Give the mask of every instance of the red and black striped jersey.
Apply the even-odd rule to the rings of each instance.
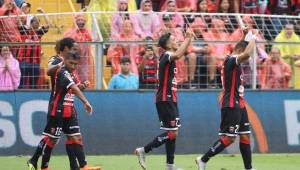
[[[41,45],[35,45],[29,44],[31,45],[24,45],[19,48],[18,55],[18,60],[19,62],[23,62],[35,64],[40,64],[41,60],[42,53]],[[36,43],[40,42],[43,35],[48,32],[48,29],[42,26],[42,27],[37,30],[33,30],[32,28],[27,28],[24,26],[20,26],[19,29],[21,36],[23,42],[32,42],[32,43],[36,42]]]
[[[49,107],[49,115],[52,116],[70,117],[74,109],[73,102],[74,104],[74,93],[73,95],[72,90],[70,87],[75,84],[76,84],[76,77],[72,74],[64,67],[62,67],[59,71],[58,69],[56,73],[54,76],[54,83],[53,88],[51,91],[52,96],[50,96]]]
[[[221,108],[225,107],[236,108],[236,107],[243,108],[244,106],[244,101],[243,97],[244,93],[243,78],[242,71],[239,63],[238,62],[238,56],[230,56],[230,55],[226,57],[222,67],[221,74],[222,83],[223,87],[223,90],[221,94],[220,103]]]
[[[175,76],[177,72],[176,69],[176,63],[175,61],[171,61],[171,57],[170,52],[166,51],[161,56],[159,62],[159,85],[158,90],[156,94],[156,102],[163,101],[170,101],[177,102],[177,95],[176,97],[177,85],[176,76]]]
[[[140,78],[140,82],[145,83],[157,83],[158,81],[158,57],[153,56],[152,58],[147,58],[145,62],[144,69],[143,71],[139,73]],[[143,56],[138,56],[136,59],[136,63],[140,65],[143,61]]]

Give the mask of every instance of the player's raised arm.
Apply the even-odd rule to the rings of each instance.
[[[85,108],[88,113],[92,114],[93,109],[92,108],[92,107],[86,98],[81,91],[77,86],[78,85],[73,84],[72,86],[71,84],[71,88],[73,93],[74,94],[81,100],[84,105]]]
[[[255,47],[256,49],[256,40],[257,30],[253,30],[254,32],[255,33],[250,32],[249,31],[244,40],[248,42],[248,44],[245,49],[244,52],[241,53],[238,58],[238,63],[241,63],[249,59],[249,58],[252,54]]]
[[[185,53],[188,47],[189,46],[193,36],[193,33],[191,29],[187,29],[186,33],[185,37],[186,35],[185,39],[178,49],[173,53],[171,53],[171,60],[176,60],[181,58]]]

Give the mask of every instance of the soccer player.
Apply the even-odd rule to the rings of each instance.
[[[55,72],[62,67],[64,58],[69,52],[77,49],[78,45],[73,38],[64,38],[58,41],[57,42],[55,48],[57,55],[54,56],[49,59],[48,66],[47,74],[50,76],[51,84],[51,89],[54,89]],[[48,136],[44,136],[44,137],[40,142],[34,154],[31,158],[27,163],[30,169],[34,168],[37,169],[37,163],[39,158],[42,154],[42,151],[48,139]],[[77,163],[76,158],[70,151],[70,144],[69,139],[67,139],[66,144],[66,150],[69,158],[71,170],[75,170],[79,169],[79,167]],[[81,90],[87,87],[89,83],[82,83],[84,84],[79,84],[78,86]],[[52,101],[53,95],[53,91],[51,91],[49,102],[49,107],[50,105],[50,101]],[[49,118],[49,115],[46,117]]]
[[[159,40],[159,46],[165,50],[165,51],[160,58],[159,65],[159,87],[156,96],[156,106],[159,118],[161,125],[160,129],[164,130],[164,132],[156,137],[149,143],[143,147],[140,147],[135,150],[136,155],[138,156],[139,162],[142,168],[146,170],[145,154],[150,152],[153,149],[165,144],[166,150],[167,161],[166,170],[180,170],[174,164],[174,157],[176,141],[176,138],[178,134],[178,129],[180,126],[179,113],[178,113],[176,92],[177,88],[177,84],[175,76],[176,72],[176,61],[182,57],[186,51],[190,43],[193,36],[193,33],[188,29],[186,33],[186,37],[184,41],[180,47],[178,45],[178,41],[174,36],[169,33],[162,35]]]
[[[41,168],[43,170],[48,170],[48,165],[53,147],[54,147],[57,141],[60,137],[62,132],[66,134],[70,143],[70,152],[79,160],[80,170],[100,170],[100,167],[88,167],[85,159],[85,155],[83,150],[82,137],[80,132],[80,128],[78,124],[77,114],[74,105],[74,94],[82,101],[87,112],[92,113],[92,108],[88,101],[84,96],[76,84],[77,82],[76,78],[73,74],[78,63],[80,58],[77,52],[68,52],[64,58],[64,64],[60,69],[56,71],[55,76],[54,85],[52,91],[52,100],[50,100],[50,104],[48,112],[49,118],[48,116],[47,124],[43,133],[44,135],[48,137],[45,142],[43,149],[42,163]],[[32,169],[36,169],[34,166]],[[40,148],[38,146],[37,150]]]
[[[206,153],[201,157],[200,156],[196,158],[196,163],[198,167],[198,170],[205,170],[207,162],[214,156],[221,152],[228,146],[234,142],[237,135],[240,135],[240,151],[242,155],[244,164],[246,170],[252,170],[252,163],[250,143],[250,130],[247,112],[245,107],[245,103],[243,98],[244,92],[242,73],[240,64],[245,61],[248,60],[253,51],[255,47],[256,34],[257,34],[255,29],[255,33],[249,32],[244,40],[239,42],[235,47],[231,55],[227,56],[224,61],[221,73],[222,73],[222,80],[223,90],[221,94],[220,104],[221,110],[221,121],[219,135],[220,137]]]

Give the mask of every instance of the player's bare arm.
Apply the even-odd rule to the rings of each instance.
[[[241,63],[249,59],[249,58],[252,54],[255,47],[256,49],[256,36],[258,32],[255,29],[253,34],[249,32],[246,36],[245,39],[246,41],[247,39],[249,43],[248,44],[246,48],[243,53],[240,54],[237,60],[238,60],[238,63]]]
[[[92,107],[89,102],[78,87],[76,86],[78,85],[73,84],[71,87],[73,94],[74,94],[81,100],[84,105],[85,108],[88,113],[92,114],[93,109],[92,108]]]
[[[183,56],[187,49],[190,44],[191,41],[194,34],[193,33],[191,29],[188,29],[186,32],[186,36],[184,41],[181,45],[176,51],[177,52],[171,53],[171,58],[172,62],[174,60],[180,59]]]

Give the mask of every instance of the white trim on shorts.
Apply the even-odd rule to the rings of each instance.
[[[251,134],[251,131],[241,131],[243,132],[238,132],[238,134]]]
[[[61,137],[59,136],[54,136],[50,134],[43,132],[42,134],[46,136],[50,136],[48,137],[59,139]]]
[[[238,134],[234,134],[226,133],[219,133],[218,135],[220,136],[224,135],[232,137],[234,137],[238,136]]]
[[[179,127],[171,128],[160,127],[161,130],[166,130],[169,131],[167,130],[173,131],[171,130],[175,131],[173,130],[179,130],[177,129],[181,126],[177,126]]]
[[[74,129],[78,128],[79,129],[81,127],[77,126],[70,126],[69,129]]]

